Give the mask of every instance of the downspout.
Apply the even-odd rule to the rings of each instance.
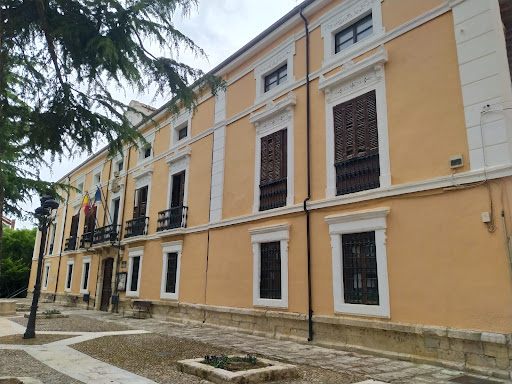
[[[65,227],[67,218],[67,214],[70,194],[68,189],[67,193],[66,204],[66,206],[64,216],[63,228],[62,229],[60,248],[59,255],[59,259],[57,275],[55,289],[53,300],[55,303],[58,286],[60,269],[61,264],[62,252],[63,247],[65,240],[64,242]],[[70,176],[68,176],[68,186],[70,183]]]
[[[300,15],[304,22],[306,42],[306,102],[307,106],[306,129],[307,138],[306,142],[307,148],[307,196],[303,202],[303,208],[306,215],[306,231],[307,253],[308,294],[308,327],[309,331],[308,341],[313,341],[313,312],[312,308],[311,265],[310,222],[310,214],[307,207],[307,203],[311,198],[311,172],[310,149],[310,82],[309,75],[310,71],[309,62],[309,35],[308,22],[306,18],[303,14],[303,7],[300,10]]]
[[[106,195],[104,198],[105,198],[104,209],[104,213],[103,226],[106,226],[107,213],[109,215],[110,219],[112,219],[110,216],[110,212],[108,212],[108,203],[109,187],[111,176],[112,175],[113,159],[111,159],[110,162],[109,174],[108,177]]]

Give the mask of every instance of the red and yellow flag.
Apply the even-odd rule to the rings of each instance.
[[[84,207],[84,211],[86,215],[88,214],[91,208],[90,199],[88,195],[88,193],[85,194],[82,204],[83,209]]]

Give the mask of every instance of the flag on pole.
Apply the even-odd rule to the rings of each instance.
[[[95,198],[94,205],[96,205],[96,202],[101,202],[101,191],[98,186],[97,189],[97,190],[95,194]]]
[[[88,194],[87,192],[83,199],[82,206],[83,209],[84,207],[84,211],[86,215],[89,213],[91,207],[90,203],[90,199]]]

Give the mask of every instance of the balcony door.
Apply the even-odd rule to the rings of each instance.
[[[137,189],[135,195],[134,206],[134,210],[133,219],[138,218],[147,216],[146,215],[147,202],[148,194],[148,186],[144,186],[144,187]]]
[[[184,202],[185,177],[185,170],[180,172],[172,176],[172,180],[171,203],[171,208],[179,207],[183,206]]]

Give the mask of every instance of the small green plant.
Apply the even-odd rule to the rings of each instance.
[[[236,363],[240,362],[247,363],[253,365],[258,363],[257,358],[248,354],[244,357],[229,357],[226,355],[217,356],[213,355],[209,355],[205,356],[203,363],[212,366],[216,368],[224,369],[228,369],[229,363]]]
[[[49,310],[42,312],[42,315],[50,315],[61,314],[61,312],[60,311],[55,309],[50,309],[52,310]]]

